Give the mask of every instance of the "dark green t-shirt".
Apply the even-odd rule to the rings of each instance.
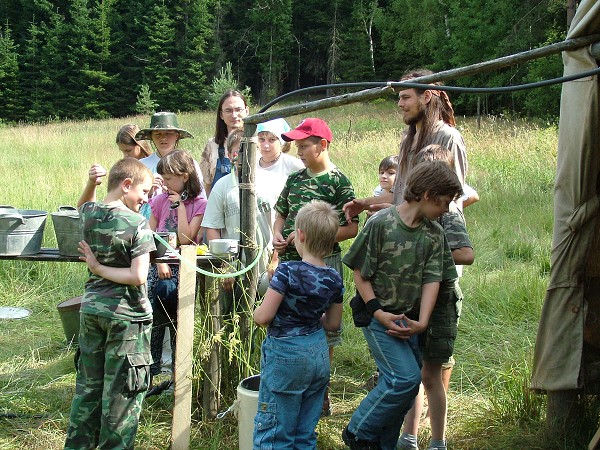
[[[123,206],[112,206],[101,203],[89,202],[81,206],[79,210],[83,228],[84,238],[100,263],[107,266],[121,268],[131,267],[132,259],[155,250],[153,234],[145,218]],[[136,286],[121,284],[105,279],[90,272],[90,277],[85,285],[85,291],[82,302],[81,312],[110,318],[137,321],[152,319],[152,309],[148,299],[146,285]]]
[[[420,302],[423,284],[441,281],[444,267],[444,232],[440,225],[424,218],[419,226],[411,229],[402,221],[395,205],[377,213],[369,219],[342,260],[351,270],[358,269],[363,277],[371,282],[375,294],[385,311],[398,314],[410,311]]]
[[[285,220],[282,236],[286,239],[294,230],[295,219],[298,212],[304,205],[314,200],[320,200],[332,205],[338,213],[340,227],[348,224],[342,209],[345,204],[355,198],[354,190],[349,180],[338,168],[335,167],[329,171],[312,176],[306,168],[290,174],[274,208]],[[295,260],[302,260],[293,245],[289,245],[280,259],[284,261]],[[341,253],[341,248],[337,242],[334,247],[333,253]],[[351,220],[358,222],[358,216]]]

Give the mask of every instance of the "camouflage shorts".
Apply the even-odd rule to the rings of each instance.
[[[453,291],[450,295],[444,298],[438,298],[434,309],[431,316],[427,330],[419,336],[419,342],[423,360],[429,362],[436,364],[448,364],[452,357],[454,349],[454,345],[457,334],[459,309],[461,303]]]

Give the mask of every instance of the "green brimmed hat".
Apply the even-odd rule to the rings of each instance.
[[[164,130],[174,130],[180,133],[180,139],[189,138],[193,138],[193,135],[184,129],[179,128],[178,120],[175,113],[169,112],[159,112],[152,115],[149,128],[138,131],[134,138],[137,140],[151,140],[151,131]]]

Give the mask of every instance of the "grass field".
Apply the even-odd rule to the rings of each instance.
[[[469,163],[467,182],[478,190],[482,200],[465,211],[468,229],[475,248],[476,263],[466,269],[461,284],[466,297],[455,354],[456,360],[450,391],[448,436],[450,449],[518,449],[585,448],[598,423],[586,423],[571,444],[546,442],[541,434],[546,398],[530,393],[528,388],[535,337],[549,272],[552,225],[552,200],[557,141],[556,126],[485,118],[479,130],[471,118],[458,118],[458,124],[467,144]],[[65,344],[56,304],[81,293],[86,274],[82,263],[31,263],[0,261],[0,306],[20,306],[33,311],[29,319],[0,321],[0,449],[62,449],[74,385],[73,350]],[[134,117],[129,119],[0,128],[0,149],[3,161],[0,179],[0,203],[23,208],[55,211],[59,205],[74,205],[84,184],[88,167],[96,161],[108,167],[120,157],[113,139],[119,127],[130,120],[145,127],[148,117]],[[395,154],[403,126],[393,102],[380,101],[369,104],[353,105],[320,112],[319,116],[328,121],[334,133],[331,159],[350,177],[358,196],[370,195],[377,182],[377,165],[384,156]],[[319,421],[319,449],[343,449],[340,432],[365,392],[364,385],[374,368],[361,333],[352,325],[348,309],[344,317],[344,344],[334,353],[332,385],[334,415]],[[137,440],[139,449],[160,449],[168,447],[172,398],[165,396],[149,400],[144,409]],[[202,420],[195,404],[192,449],[237,449],[237,424],[232,417],[214,422]],[[214,114],[180,114],[179,123],[197,138],[183,141],[181,146],[199,159],[205,141],[213,134]],[[55,246],[54,233],[48,219],[44,246]],[[227,386],[222,405],[230,405],[235,386]],[[425,428],[419,439],[423,448],[429,437]],[[351,277],[346,273],[347,293],[353,292]],[[301,117],[293,117],[288,120],[295,125]]]

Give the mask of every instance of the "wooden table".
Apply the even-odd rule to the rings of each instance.
[[[174,403],[171,438],[171,449],[177,450],[189,449],[191,422],[193,345],[196,287],[196,271],[187,264],[180,264],[178,319],[178,329],[176,337],[176,348],[174,372]],[[221,375],[220,366],[220,345],[211,341],[211,351],[204,382],[203,407],[210,418],[218,407],[218,392],[220,388]],[[61,256],[57,248],[42,248],[39,253],[28,255],[0,255],[0,260],[30,261],[45,262],[81,262],[77,256]],[[181,257],[188,261],[196,260],[196,266],[209,271],[214,271],[216,267],[221,265],[222,259],[210,255],[196,256],[196,246],[181,246]],[[211,335],[219,332],[222,325],[222,318],[218,317],[219,305],[218,299],[212,299],[209,293],[212,283],[207,280],[204,295],[204,302],[211,319]],[[168,252],[164,257],[153,259],[153,263],[159,262],[175,264],[179,264],[179,259]]]

